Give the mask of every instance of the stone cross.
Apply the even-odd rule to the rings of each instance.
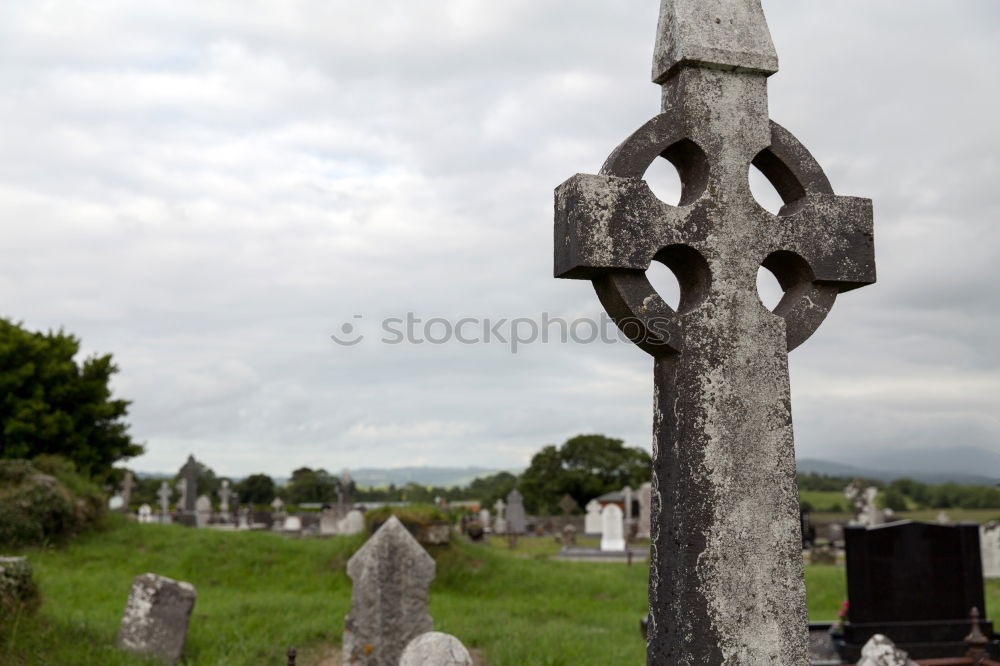
[[[127,513],[129,510],[131,495],[134,488],[134,477],[131,471],[126,470],[123,479],[121,497],[122,495],[124,511]]]
[[[220,498],[220,511],[223,521],[227,522],[229,521],[230,501],[234,494],[230,487],[230,483],[228,479],[223,479],[218,494]]]
[[[157,493],[160,503],[160,508],[161,518],[165,516],[169,513],[169,502],[172,497],[173,493],[166,481],[162,481],[159,489]]]
[[[185,482],[185,488],[182,507],[185,513],[193,513],[195,510],[195,505],[197,494],[197,482],[199,474],[199,466],[192,455],[191,454],[185,464],[181,469],[181,474],[182,478]]]
[[[433,621],[427,612],[429,586],[435,575],[435,562],[395,516],[391,516],[347,562],[347,572],[353,583],[350,613],[345,618],[342,655],[344,664],[371,666],[397,666],[405,647],[415,637],[433,629]]]
[[[572,496],[568,494],[566,494],[559,500],[559,507],[566,516],[570,515],[579,505]]]
[[[577,174],[558,187],[555,194],[555,277],[591,280],[602,303],[626,336],[654,357],[654,422],[647,664],[808,664],[805,598],[786,352],[804,342],[821,324],[839,293],[875,282],[871,201],[836,195],[816,160],[791,133],[768,119],[767,78],[777,70],[777,58],[759,0],[662,0],[652,79],[662,86],[662,111],[617,147],[597,175]],[[671,161],[680,175],[682,190],[678,205],[658,201],[642,177],[658,156]],[[682,293],[676,311],[654,290],[644,273],[655,260],[674,271]],[[751,165],[760,169],[785,203],[776,216],[761,207],[751,193],[748,175]],[[776,276],[785,294],[773,311],[763,307],[754,284],[762,265]]]

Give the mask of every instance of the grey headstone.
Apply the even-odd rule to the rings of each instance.
[[[195,503],[195,514],[197,527],[204,527],[208,525],[210,521],[212,513],[212,504],[210,499],[207,496],[203,495],[198,497]]]
[[[854,518],[851,524],[872,527],[886,522],[886,515],[877,505],[876,500],[878,489],[861,480],[856,480],[844,489],[844,496],[852,502],[854,510]]]
[[[320,518],[319,531],[320,535],[329,536],[338,534],[337,525],[339,521],[337,512],[333,508],[329,507],[322,510]]]
[[[513,489],[508,495],[507,499],[506,518],[506,533],[516,535],[525,533],[526,527],[526,519],[522,495],[517,489]]]
[[[391,516],[347,563],[347,572],[353,583],[351,610],[345,621],[343,641],[343,664],[370,666],[397,666],[405,646],[417,636],[433,629],[433,620],[427,613],[428,588],[435,575],[435,562],[395,516]]]
[[[654,426],[647,658],[648,664],[807,664],[806,616],[787,355],[819,328],[840,293],[875,282],[872,209],[870,200],[836,195],[818,163],[792,134],[768,119],[767,78],[778,64],[759,0],[663,0],[652,76],[661,86],[661,112],[618,145],[597,175],[576,174],[556,189],[554,267],[555,277],[591,280],[603,305],[625,334],[654,358]],[[676,166],[683,184],[680,205],[660,201],[642,179],[649,165],[664,157]],[[655,290],[644,273],[655,260],[667,265],[678,278],[682,294],[676,311]],[[777,215],[766,210],[754,199],[747,179],[751,163],[772,182],[785,204]],[[786,293],[773,311],[763,308],[755,285],[761,266],[775,274]]]
[[[362,512],[355,509],[351,509],[342,520],[338,522],[337,529],[339,534],[344,535],[351,535],[361,533],[364,529],[364,516]]]
[[[302,521],[300,517],[295,515],[288,515],[285,519],[282,527],[283,531],[297,533],[302,531]]]
[[[123,508],[125,512],[129,512],[132,492],[135,486],[134,477],[131,471],[126,470],[124,476],[122,487],[121,495],[123,502]]]
[[[648,539],[650,535],[651,497],[651,483],[647,482],[639,486],[638,493],[638,499],[639,505],[637,523],[637,538],[644,539]]]
[[[1000,578],[1000,524],[996,521],[992,521],[984,525],[980,526],[980,542],[983,573],[985,578]]]
[[[148,573],[136,577],[132,586],[121,623],[117,640],[119,647],[140,654],[156,657],[172,664],[176,663],[182,656],[189,620],[196,598],[195,588],[189,583],[178,581]]]
[[[564,546],[576,546],[576,539],[577,529],[572,523],[568,523],[563,527],[562,534],[562,542]]]
[[[230,522],[230,500],[234,498],[234,493],[230,487],[230,481],[227,479],[223,479],[218,493],[220,500],[220,519],[224,522]]]
[[[160,510],[161,520],[169,514],[169,502],[172,497],[173,493],[166,481],[162,481],[159,490],[157,491],[157,495],[160,502]]]
[[[420,635],[413,639],[406,647],[399,661],[399,666],[473,666],[471,655],[461,642],[455,637],[446,633],[432,631]]]
[[[181,470],[181,476],[184,481],[183,492],[183,500],[182,507],[185,512],[190,513],[195,512],[195,504],[197,496],[197,483],[199,472],[199,466],[191,454]]]
[[[584,532],[587,534],[599,534],[602,532],[601,513],[601,505],[596,499],[589,501],[586,507],[586,511]]]
[[[875,634],[865,645],[862,649],[862,657],[856,666],[918,666],[915,662],[909,658],[906,652],[897,648],[891,640],[882,634]]]

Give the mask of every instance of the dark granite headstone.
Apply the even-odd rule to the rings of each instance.
[[[845,530],[849,620],[845,625],[842,656],[847,663],[854,663],[860,656],[861,647],[876,633],[886,634],[913,659],[952,657],[963,654],[966,648],[963,639],[969,632],[969,613],[972,608],[984,609],[984,587],[981,564],[978,525],[974,523],[945,525],[908,521],[901,521],[872,527],[852,526]],[[986,636],[993,636],[992,622],[984,618],[981,625]],[[997,655],[997,641],[991,641],[990,654]]]

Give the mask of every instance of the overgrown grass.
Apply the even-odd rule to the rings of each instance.
[[[309,666],[340,643],[343,619],[350,605],[350,581],[343,570],[347,559],[363,542],[363,537],[299,541],[265,533],[233,533],[128,523],[105,532],[86,535],[63,549],[27,549],[44,602],[36,615],[7,622],[0,631],[0,664],[136,665],[149,663],[112,647],[133,577],[150,571],[193,583],[199,593],[185,650],[190,664],[237,665],[280,664],[289,644],[300,648],[300,665]],[[490,666],[637,664],[645,659],[638,621],[645,614],[648,566],[555,561],[548,558],[559,548],[552,538],[521,538],[512,553],[503,540],[493,537],[488,545],[459,544],[431,549],[439,569],[430,594],[430,610],[436,629],[457,635],[469,648],[479,648]],[[805,568],[810,618],[831,621],[846,595],[843,567],[811,566]],[[989,612],[1000,612],[1000,580],[987,585]]]

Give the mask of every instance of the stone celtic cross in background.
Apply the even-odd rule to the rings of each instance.
[[[793,135],[768,119],[767,77],[777,71],[777,59],[759,0],[662,0],[652,80],[662,86],[662,111],[614,150],[598,175],[575,175],[556,189],[555,277],[592,280],[601,302],[625,334],[654,357],[655,384],[650,583],[647,664],[806,666],[807,624],[786,352],[802,343],[820,326],[839,293],[875,282],[871,203],[866,199],[836,196],[819,165]],[[642,178],[650,164],[660,156],[678,169],[683,188],[678,206],[658,201]],[[653,260],[671,267],[682,290],[676,311],[656,293],[644,274]],[[771,181],[785,203],[776,216],[761,208],[751,193],[747,175],[753,164]],[[755,282],[761,265],[775,274],[785,294],[772,312],[759,301]]]

